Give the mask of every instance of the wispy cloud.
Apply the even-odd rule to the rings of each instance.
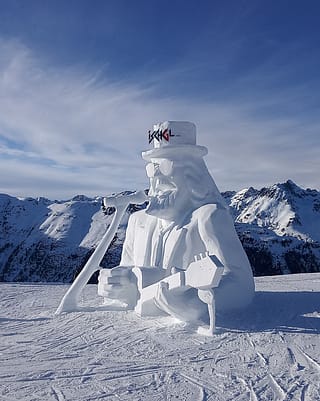
[[[146,131],[156,122],[168,119],[194,120],[198,127],[198,142],[209,147],[208,165],[220,189],[238,189],[251,185],[260,186],[291,178],[301,185],[318,187],[319,154],[319,119],[308,120],[305,115],[289,115],[273,111],[286,102],[290,93],[286,90],[270,93],[265,97],[254,91],[242,98],[237,92],[222,101],[200,101],[196,99],[158,96],[158,85],[153,87],[149,82],[143,81],[132,84],[110,81],[96,72],[87,71],[82,68],[65,68],[49,65],[19,42],[0,40],[0,153],[1,191],[18,195],[45,196],[57,198],[64,198],[80,192],[95,195],[126,189],[144,188],[148,186],[139,152],[147,148]],[[260,75],[251,79],[250,86],[262,79]],[[302,91],[296,102],[303,96]]]

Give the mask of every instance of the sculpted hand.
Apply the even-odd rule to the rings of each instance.
[[[100,270],[98,281],[98,295],[99,295],[112,300],[117,300],[128,305],[129,308],[134,308],[138,298],[139,294],[137,287],[136,278],[132,271],[130,267],[119,266],[111,269],[104,269]]]

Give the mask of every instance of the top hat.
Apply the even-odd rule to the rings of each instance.
[[[166,122],[159,123],[153,126],[153,131],[148,131],[148,136],[149,144],[153,144],[153,149],[142,152],[143,159],[149,161],[153,158],[166,158],[181,157],[181,155],[203,157],[208,153],[207,147],[196,145],[196,125],[190,122],[178,121],[164,121]]]

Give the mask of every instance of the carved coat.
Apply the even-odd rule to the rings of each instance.
[[[211,254],[215,254],[224,266],[224,274],[219,286],[215,291],[217,308],[221,310],[244,306],[251,301],[254,293],[254,283],[250,264],[235,230],[232,218],[228,210],[224,207],[217,204],[207,204],[195,210],[179,224],[172,223],[168,228],[162,230],[160,219],[147,214],[144,210],[135,213],[130,216],[120,264],[122,266],[149,267],[168,269],[175,267],[185,270],[194,259],[194,256],[207,251]]]

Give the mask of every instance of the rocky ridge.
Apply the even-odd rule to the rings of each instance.
[[[68,201],[53,201],[43,198],[17,198],[1,193],[0,198],[0,281],[65,282],[70,282],[85,263],[105,232],[112,219],[112,210],[102,211],[102,197],[90,198],[83,195],[78,195]],[[262,276],[289,273],[320,272],[320,194],[318,190],[303,189],[288,179],[287,182],[260,189],[249,188],[236,192],[227,192],[223,193],[233,216],[237,232],[250,260],[255,276]],[[104,266],[112,267],[119,263],[126,227],[130,213],[140,208],[131,204],[103,261]]]

